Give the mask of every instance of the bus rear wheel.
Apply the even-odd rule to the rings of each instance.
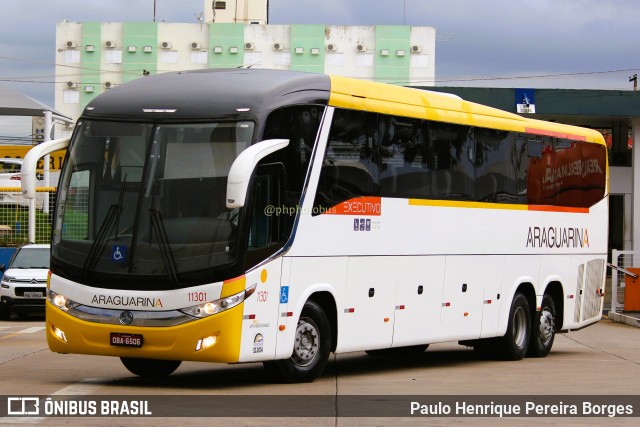
[[[182,361],[163,360],[121,357],[120,359],[125,367],[132,373],[139,376],[147,378],[153,378],[166,377],[175,371],[180,365]]]
[[[541,309],[536,315],[531,330],[531,339],[527,355],[533,357],[545,357],[550,352],[555,338],[556,326],[555,322],[556,316],[555,304],[550,295],[545,295],[542,300]]]
[[[291,383],[311,382],[321,375],[328,361],[331,343],[331,332],[330,323],[324,310],[314,301],[309,301],[305,303],[296,329],[293,353],[289,359],[264,362],[265,369],[279,381]]]

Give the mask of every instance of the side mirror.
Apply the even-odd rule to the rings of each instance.
[[[262,141],[249,147],[240,153],[231,166],[228,178],[227,187],[226,204],[227,208],[239,208],[244,206],[248,187],[253,171],[260,160],[270,154],[287,146],[289,143],[289,139],[273,139]]]

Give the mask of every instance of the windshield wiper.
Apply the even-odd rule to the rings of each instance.
[[[122,211],[122,205],[127,176],[126,173],[123,178],[121,190],[119,194],[119,196],[117,206],[119,208],[116,215],[115,234],[115,239],[118,239],[119,230],[120,216],[120,215]]]
[[[126,174],[125,176],[120,191],[117,204],[113,204],[110,206],[105,218],[102,223],[95,238],[93,243],[90,248],[86,259],[82,269],[82,275],[83,279],[87,279],[88,272],[94,269],[105,247],[104,242],[111,228],[111,224],[115,221],[115,231],[117,239],[120,215],[122,208],[122,203],[126,181]]]
[[[161,256],[163,262],[166,270],[170,278],[174,285],[178,286],[179,282],[176,264],[168,239],[165,227],[164,228],[162,217],[158,210],[152,208],[149,209],[150,215],[150,222],[153,230],[157,236],[158,244],[160,248]]]
[[[86,280],[88,271],[93,269],[104,249],[103,243],[107,235],[108,231],[116,216],[119,206],[114,204],[110,206],[105,218],[103,221],[94,241],[90,248],[82,270],[82,278]]]

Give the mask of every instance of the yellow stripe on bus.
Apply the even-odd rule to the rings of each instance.
[[[504,210],[529,210],[529,206],[524,204],[502,204],[498,203],[476,202],[461,201],[441,200],[417,199],[409,199],[407,204],[414,206],[450,207],[457,208],[493,209]]]
[[[408,199],[408,204],[414,206],[448,207],[457,208],[493,209],[498,210],[520,210],[544,212],[584,213],[589,213],[589,208],[569,207],[562,206],[540,205],[513,204],[478,202],[443,200],[413,199]]]

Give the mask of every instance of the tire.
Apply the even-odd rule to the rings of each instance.
[[[175,371],[180,366],[181,361],[162,360],[138,358],[133,358],[121,357],[120,359],[125,367],[132,373],[141,377],[150,378],[155,378],[166,377]]]
[[[532,322],[531,335],[527,356],[536,357],[543,357],[547,356],[553,346],[556,329],[556,313],[555,304],[550,295],[545,295],[543,298],[540,311],[536,313],[534,322]]]
[[[415,355],[420,354],[426,351],[429,346],[427,343],[423,345],[418,345],[399,347],[388,348],[384,349],[370,350],[365,351],[366,355],[377,357],[397,357]]]
[[[506,334],[497,341],[496,349],[498,356],[506,360],[520,360],[526,355],[528,348],[530,339],[531,323],[531,314],[527,298],[520,292],[516,293],[512,302],[509,314],[509,320]]]
[[[11,313],[10,308],[11,307],[7,304],[0,303],[0,320],[6,321],[10,320]]]
[[[331,345],[331,328],[327,315],[319,305],[313,301],[306,301],[296,328],[293,354],[289,359],[263,362],[267,372],[281,382],[294,383],[310,382],[319,377],[322,373],[328,361]]]

